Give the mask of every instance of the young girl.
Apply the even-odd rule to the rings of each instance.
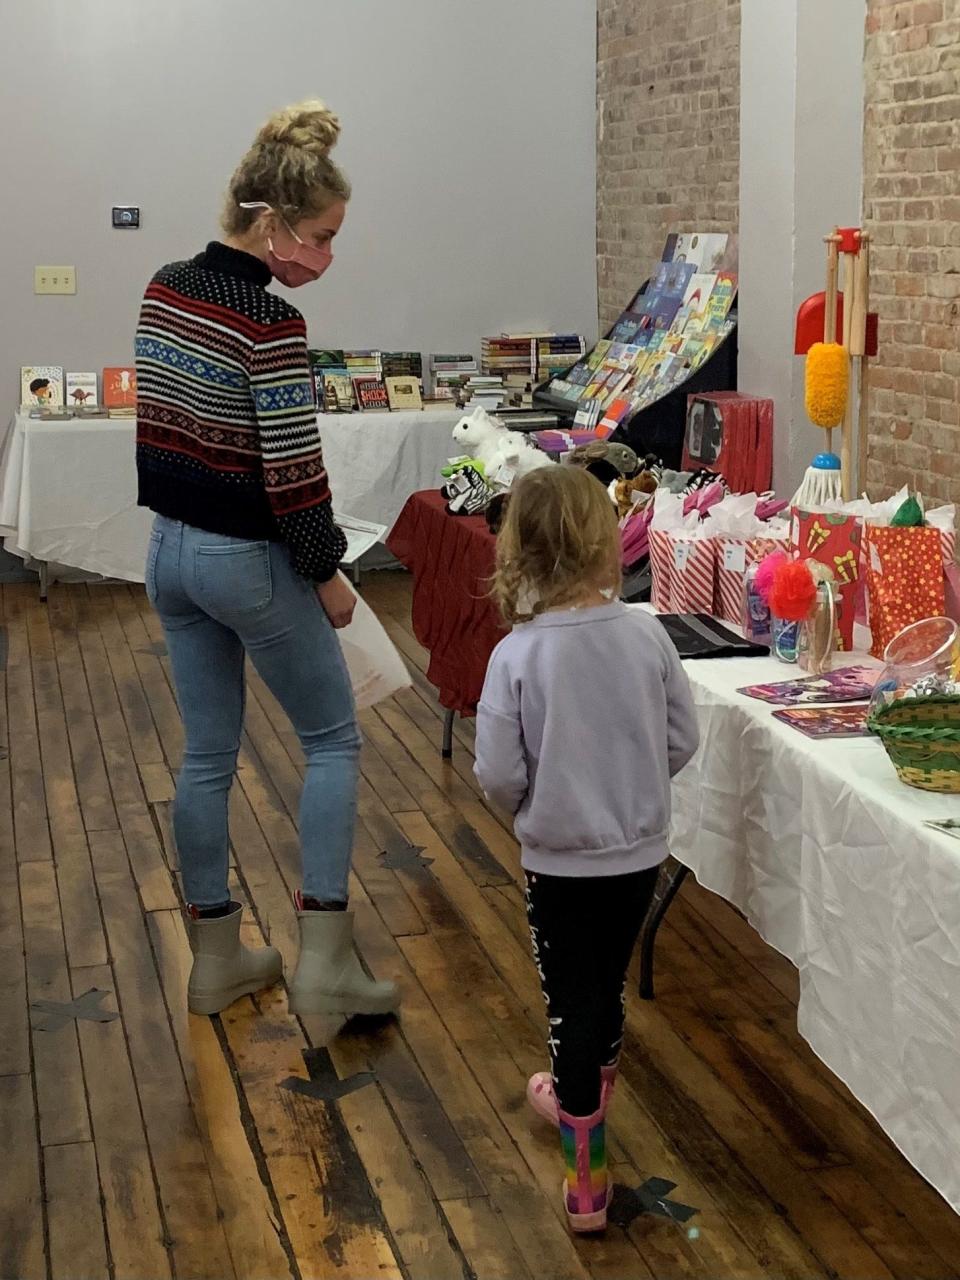
[[[573,1231],[603,1230],[612,1189],[606,1166],[604,1119],[615,1079],[623,1029],[623,992],[629,960],[667,849],[671,778],[690,760],[698,745],[697,723],[686,677],[666,632],[655,618],[620,603],[619,525],[604,486],[585,471],[560,465],[528,475],[514,487],[498,542],[494,592],[506,620],[515,626],[491,657],[477,720],[476,774],[490,801],[512,814],[521,844],[533,949],[547,1006],[552,1073],[537,1073],[528,1084],[528,1098],[535,1111],[559,1126],[566,1167],[565,1204]]]

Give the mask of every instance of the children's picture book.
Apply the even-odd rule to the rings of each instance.
[[[354,390],[359,407],[363,410],[386,410],[390,408],[387,389],[382,379],[374,377],[355,377],[353,380]]]
[[[98,404],[98,380],[95,372],[66,372],[66,403],[73,408],[84,409],[95,408]]]
[[[683,296],[683,303],[685,307],[689,307],[693,313],[706,312],[717,278],[716,273],[696,273],[691,276]]]
[[[137,387],[135,369],[128,367],[108,367],[103,369],[103,404],[108,409],[135,409]]]
[[[64,406],[64,383],[62,367],[47,366],[21,367],[21,405],[25,408],[48,408]]]
[[[831,671],[819,676],[808,676],[786,681],[742,687],[737,692],[773,705],[788,706],[866,701],[870,698],[881,670],[862,666],[852,666]]]
[[[719,272],[709,300],[707,311],[709,324],[713,327],[720,327],[730,310],[737,287],[737,276],[731,272]]]
[[[423,408],[419,381],[416,377],[408,376],[390,376],[385,379],[390,410],[418,410]]]
[[[679,234],[673,261],[693,264],[697,272],[716,272],[720,269],[728,243],[728,235],[721,233],[710,234],[696,233]]]
[[[865,705],[849,706],[813,706],[782,708],[773,712],[774,718],[798,730],[805,735],[814,739],[867,736],[868,732],[866,724],[868,709]]]

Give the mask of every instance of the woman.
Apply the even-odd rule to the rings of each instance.
[[[228,896],[228,795],[233,782],[243,722],[245,653],[288,715],[303,746],[307,765],[299,817],[303,888],[296,897],[302,952],[289,988],[292,1013],[390,1013],[400,1002],[395,984],[370,980],[353,950],[353,920],[347,905],[358,774],[359,739],[352,693],[335,629],[350,623],[356,599],[337,571],[347,543],[334,521],[318,431],[305,324],[299,310],[267,289],[272,279],[293,288],[317,280],[332,262],[332,242],[343,221],[351,188],[329,155],[339,136],[339,121],[321,102],[311,101],[278,112],[265,123],[231,180],[222,223],[225,236],[193,259],[161,268],[146,290],[137,332],[139,502],[156,513],[146,573],[148,595],[163,623],[187,740],[173,815],[194,957],[188,993],[190,1011],[211,1015],[241,996],[280,981],[283,965],[275,948],[251,951],[240,943],[241,907]]]

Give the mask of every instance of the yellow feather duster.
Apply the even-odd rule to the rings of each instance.
[[[849,370],[847,350],[838,343],[815,343],[808,350],[805,369],[805,401],[807,414],[813,423],[825,429],[835,428],[843,422],[847,402]]]

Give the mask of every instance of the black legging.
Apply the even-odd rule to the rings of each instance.
[[[654,892],[659,868],[619,876],[579,878],[527,873],[527,906],[534,954],[546,1002],[549,1027],[548,1040],[558,1103],[563,1111],[572,1116],[587,1116],[596,1112],[600,1099],[600,1067],[614,1063],[619,1053],[623,1034],[625,977],[634,945]]]

